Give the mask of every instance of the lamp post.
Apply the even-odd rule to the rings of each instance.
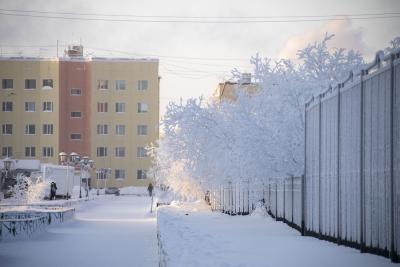
[[[92,170],[94,166],[94,161],[90,159],[86,156],[84,156],[80,162],[81,172],[81,179],[82,177],[83,171],[85,171],[86,187],[86,197],[88,197],[88,193],[89,189],[88,180],[90,175],[88,175],[91,169]],[[82,195],[81,194],[81,186],[80,189],[80,199]]]
[[[66,165],[67,167],[67,176],[66,180],[67,188],[66,197],[67,199],[70,197],[69,192],[69,166],[73,166],[75,168],[76,165],[79,160],[79,156],[77,153],[73,152],[71,152],[68,156],[68,154],[64,152],[60,152],[59,154],[59,158],[61,165]]]

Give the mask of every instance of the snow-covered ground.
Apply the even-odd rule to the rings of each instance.
[[[166,266],[171,267],[205,267],[212,266],[241,267],[248,266],[261,267],[266,266],[281,267],[330,267],[357,266],[368,267],[399,266],[396,264],[392,264],[389,259],[371,254],[362,254],[357,250],[314,238],[310,237],[303,237],[295,230],[281,222],[277,222],[265,214],[259,209],[250,216],[237,216],[233,217],[212,211],[202,203],[192,203],[192,204],[164,206],[158,209],[157,220]]]
[[[29,240],[4,242],[0,243],[0,267],[6,267],[25,266],[34,267],[57,266],[62,267],[97,266],[117,267],[132,266],[158,266],[156,223],[155,217],[149,214],[151,199],[147,197],[127,196],[101,196],[94,200],[86,202],[77,207],[75,219],[50,228],[44,233]]]

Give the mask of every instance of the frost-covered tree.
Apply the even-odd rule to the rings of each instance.
[[[301,174],[303,169],[304,103],[312,95],[326,89],[329,85],[333,85],[340,82],[348,75],[350,70],[359,69],[364,62],[358,51],[329,48],[329,42],[334,36],[327,34],[321,41],[307,46],[298,52],[299,64],[285,59],[273,62],[269,59],[264,59],[258,54],[251,59],[254,69],[255,82],[259,83],[259,91],[249,96],[248,94],[239,92],[236,102],[224,101],[220,103],[207,103],[201,99],[190,99],[185,103],[170,103],[162,122],[164,137],[150,150],[155,164],[151,171],[159,182],[167,185],[186,199],[194,195],[199,191],[204,191],[215,185],[224,184],[228,182],[249,182],[256,185],[268,178],[275,178]]]
[[[389,53],[395,50],[400,48],[400,36],[399,36],[397,37],[396,37],[392,40],[390,42],[390,46],[386,48],[385,47],[385,52],[388,53]]]
[[[49,182],[45,182],[41,177],[37,177],[37,178],[33,180],[29,177],[25,176],[25,175],[21,173],[17,175],[15,185],[10,188],[9,192],[11,196],[9,201],[14,202],[20,204],[25,204],[43,200],[46,194],[46,190],[49,186]]]

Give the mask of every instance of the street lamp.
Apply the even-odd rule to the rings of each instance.
[[[80,162],[81,172],[81,179],[82,177],[83,171],[85,171],[86,187],[86,197],[88,197],[89,189],[88,180],[90,175],[86,175],[90,172],[89,171],[93,169],[94,165],[94,161],[90,159],[86,156],[84,156]],[[81,186],[80,188],[80,199],[81,197]]]
[[[67,200],[70,196],[69,195],[69,166],[73,166],[75,168],[76,165],[79,160],[79,156],[77,153],[73,152],[71,152],[68,156],[68,154],[64,152],[60,152],[59,154],[59,158],[61,165],[67,165],[67,180],[66,178],[67,190],[66,196]]]

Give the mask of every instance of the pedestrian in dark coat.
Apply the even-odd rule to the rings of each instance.
[[[152,196],[153,186],[151,182],[148,186],[148,191],[150,198]]]
[[[51,182],[50,198],[50,200],[55,200],[56,196],[56,193],[57,187],[55,182]]]

